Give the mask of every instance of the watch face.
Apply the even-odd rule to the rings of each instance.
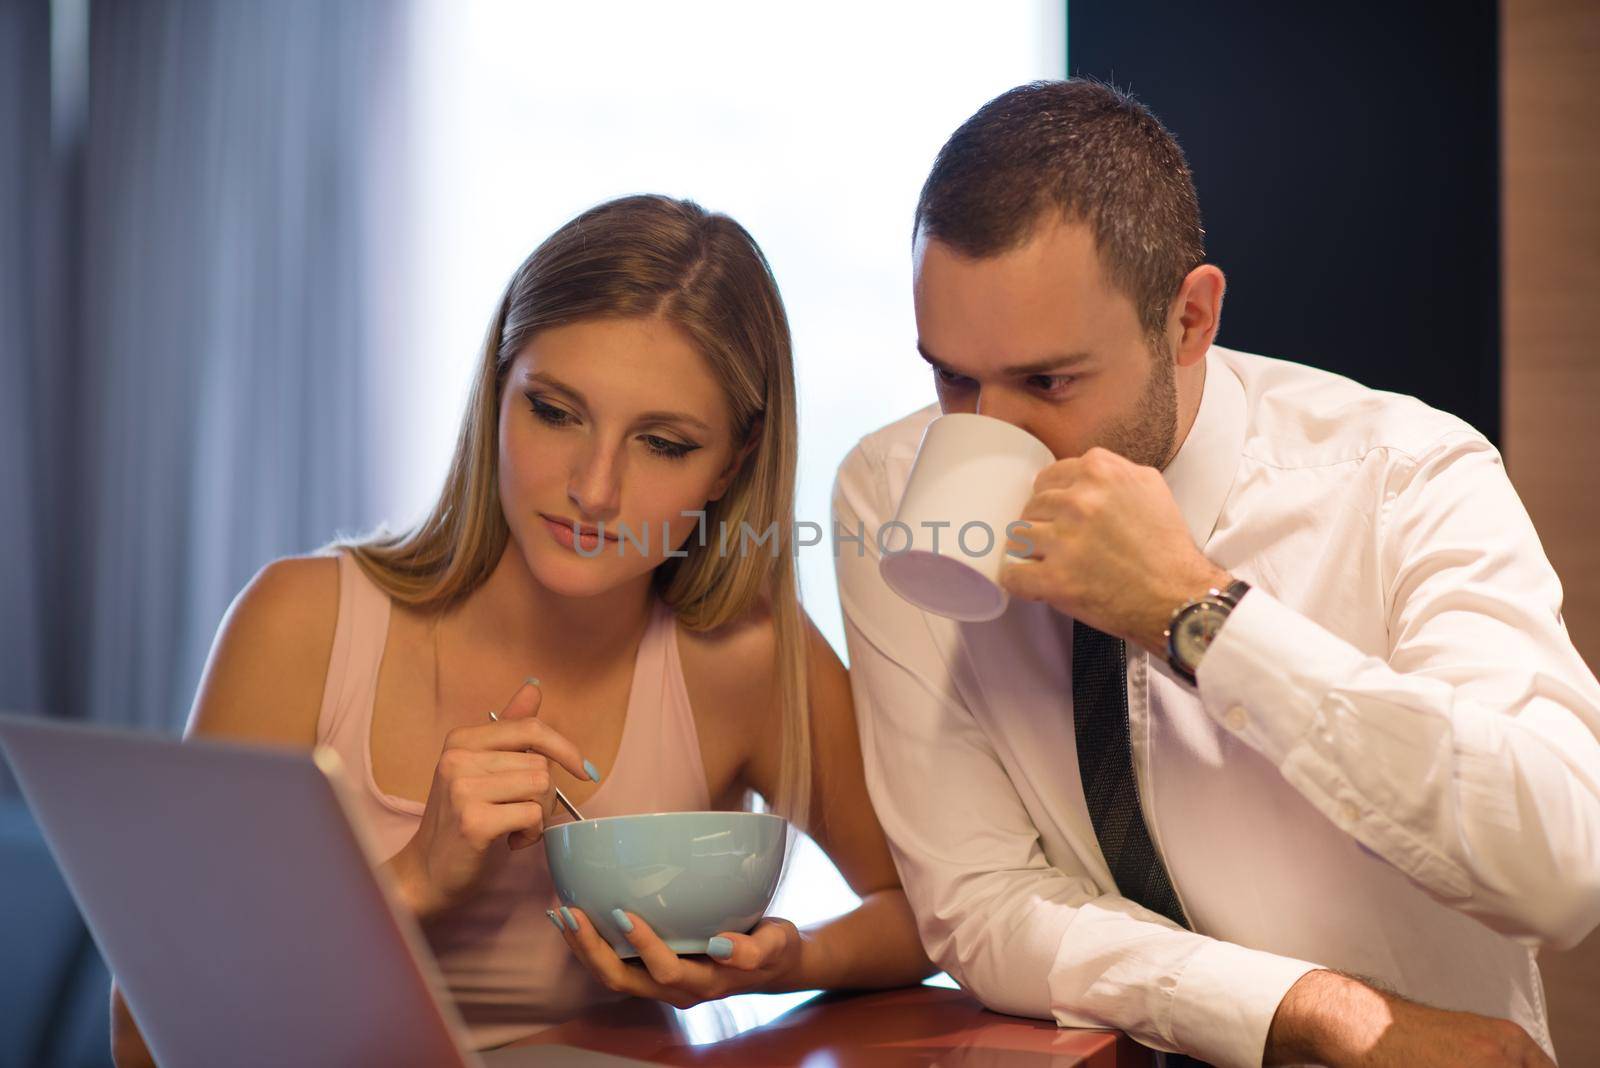
[[[1201,657],[1220,631],[1228,613],[1209,603],[1202,603],[1196,605],[1180,619],[1173,634],[1175,651],[1180,661],[1191,668],[1199,663]]]

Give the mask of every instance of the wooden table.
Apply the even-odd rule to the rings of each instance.
[[[801,1066],[805,1068],[889,1068],[938,1065],[947,1068],[1149,1068],[1155,1063],[1150,1051],[1117,1032],[1061,1029],[1049,1022],[993,1014],[960,990],[923,986],[874,993],[818,995],[761,1024],[743,1027],[731,1013],[707,1016],[704,1005],[683,1014],[653,1002],[629,1001],[602,1007],[533,1036],[517,1045],[558,1043],[670,1065]]]

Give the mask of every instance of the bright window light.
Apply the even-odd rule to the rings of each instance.
[[[623,193],[657,192],[686,197],[738,219],[760,243],[774,268],[793,327],[799,393],[800,461],[797,518],[828,528],[831,484],[836,466],[861,435],[935,399],[930,374],[915,352],[909,280],[910,222],[917,194],[939,145],[981,103],[1014,84],[1064,75],[1065,3],[1022,0],[1004,3],[664,3],[546,4],[425,0],[417,16],[416,123],[409,132],[416,210],[408,267],[410,300],[397,300],[404,341],[381,376],[389,415],[382,491],[392,523],[406,523],[433,502],[452,450],[472,366],[495,301],[513,269],[549,232],[586,207]],[[773,911],[803,924],[839,914],[858,900],[813,843],[802,839]],[[842,656],[845,652],[828,542],[800,551],[801,588],[808,611]]]

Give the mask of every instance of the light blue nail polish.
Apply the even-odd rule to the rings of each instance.
[[[601,776],[595,765],[590,760],[584,759],[583,766],[590,779],[597,784],[601,782]]]
[[[547,910],[547,916],[558,931],[564,931],[564,925],[561,919],[554,910]]]
[[[540,686],[540,680],[536,677],[530,676],[524,679],[524,685],[532,685],[536,687]]]
[[[615,907],[612,911],[612,917],[619,928],[625,933],[631,933],[635,926],[623,910]]]
[[[571,932],[576,933],[580,930],[575,918],[568,907],[564,906],[559,909],[560,915],[569,928]]]
[[[734,948],[731,940],[721,936],[715,936],[709,940],[707,950],[710,956],[721,959],[727,959],[731,957]]]

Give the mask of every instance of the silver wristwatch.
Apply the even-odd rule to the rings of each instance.
[[[1165,633],[1168,663],[1173,670],[1192,685],[1196,682],[1196,674],[1200,660],[1221,629],[1229,615],[1250,588],[1244,580],[1235,580],[1223,589],[1211,588],[1205,595],[1185,603],[1174,612]]]

